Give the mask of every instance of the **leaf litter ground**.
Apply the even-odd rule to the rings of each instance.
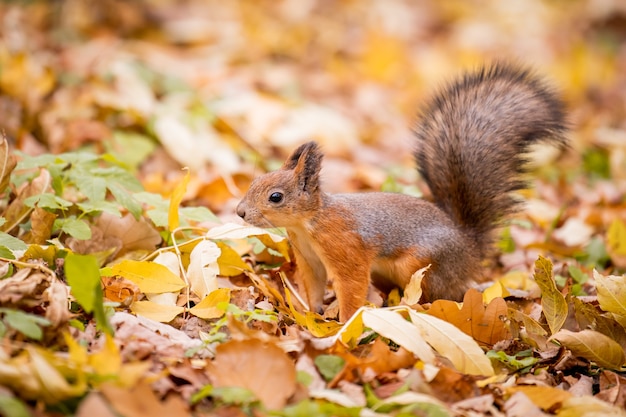
[[[608,1],[600,14],[590,1],[574,1],[567,10],[540,2],[525,2],[523,13],[491,3],[479,13],[463,2],[431,3],[399,0],[338,3],[316,2],[124,2],[105,0],[91,4],[78,1],[5,3],[0,6],[0,101],[3,135],[0,151],[2,207],[0,230],[0,413],[7,416],[52,415],[393,415],[623,415],[626,398],[623,370],[626,341],[626,151],[624,77],[620,2]],[[420,194],[410,155],[413,112],[433,88],[462,69],[509,54],[511,49],[520,51],[556,81],[571,109],[573,147],[564,159],[539,151],[536,187],[525,194],[527,208],[505,227],[498,243],[500,254],[485,265],[486,281],[466,294],[462,304],[442,300],[418,306],[420,271],[405,292],[385,295],[371,293],[371,303],[344,325],[337,323],[333,292],[327,293],[325,317],[301,310],[288,244],[279,231],[266,231],[233,222],[235,204],[255,174],[276,167],[287,152],[306,139],[316,138],[327,152],[326,182],[332,191],[383,190]]]

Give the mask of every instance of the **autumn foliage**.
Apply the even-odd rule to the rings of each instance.
[[[0,416],[338,416],[411,415],[454,416],[626,415],[626,145],[626,11],[619,0],[554,2],[390,1],[207,1],[38,0],[0,2]],[[562,156],[539,148],[534,156],[533,189],[523,192],[526,208],[507,223],[499,235],[496,254],[484,264],[485,280],[466,293],[462,303],[440,300],[420,306],[420,270],[404,292],[370,293],[370,302],[346,323],[337,323],[334,293],[326,291],[324,315],[303,310],[293,278],[292,252],[283,232],[244,225],[235,214],[235,206],[256,174],[275,168],[296,145],[315,138],[327,154],[322,177],[328,191],[385,190],[420,195],[424,190],[413,166],[411,129],[418,105],[438,86],[465,68],[502,58],[525,62],[550,79],[569,105],[571,148]]]

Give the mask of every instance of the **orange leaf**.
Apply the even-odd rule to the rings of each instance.
[[[458,308],[457,303],[447,300],[436,300],[428,311],[429,314],[451,323],[483,345],[491,346],[497,342],[508,337],[508,331],[501,317],[506,317],[507,313],[507,308],[506,303],[503,298],[495,298],[485,307],[483,303],[483,298],[481,293],[474,289],[470,289],[465,294],[462,308]]]
[[[269,409],[277,409],[285,406],[288,398],[296,391],[296,370],[293,362],[284,351],[274,344],[255,339],[237,341],[235,340],[218,345],[216,349],[216,359],[211,364],[209,371],[216,387],[240,387],[250,389]]]
[[[168,228],[170,232],[174,230],[179,227],[179,208],[186,191],[190,179],[189,168],[184,168],[186,173],[182,180],[176,187],[173,191],[170,200],[168,215]]]

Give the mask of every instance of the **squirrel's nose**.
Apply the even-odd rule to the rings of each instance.
[[[245,219],[245,215],[246,213],[245,209],[245,205],[240,202],[237,207],[236,210],[237,215],[244,219]]]

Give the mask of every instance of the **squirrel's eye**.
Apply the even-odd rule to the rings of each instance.
[[[273,192],[269,197],[269,201],[275,203],[280,203],[283,199],[283,194],[279,192]]]

